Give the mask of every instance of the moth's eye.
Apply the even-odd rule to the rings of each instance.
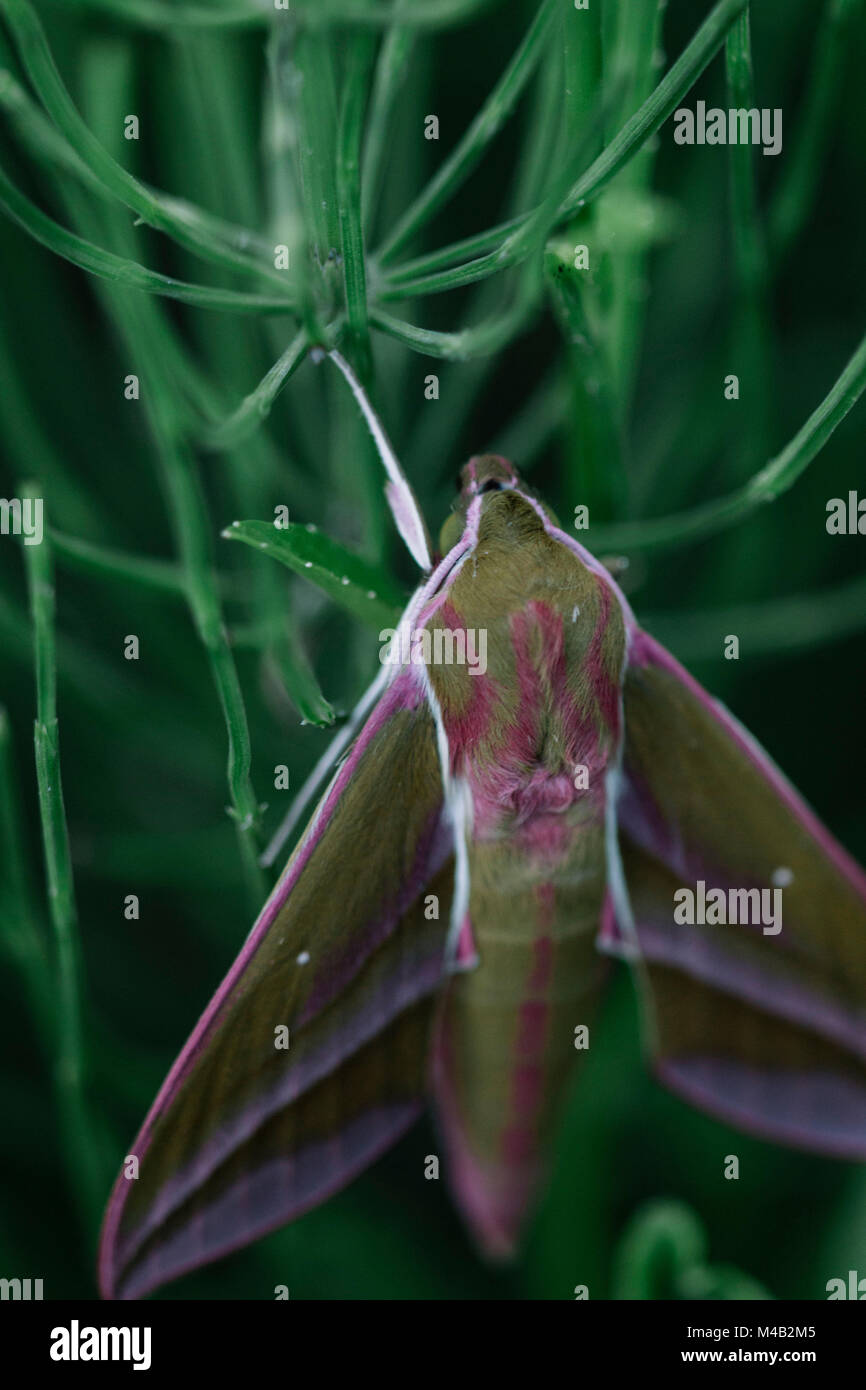
[[[499,491],[503,489],[501,483],[494,479],[489,479],[478,489],[479,493],[485,493],[493,491]]]
[[[455,477],[454,484],[455,482],[455,487],[458,492],[462,492],[463,486],[462,476],[459,472]]]

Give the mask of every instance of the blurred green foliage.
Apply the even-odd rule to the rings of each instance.
[[[49,541],[36,555],[0,538],[0,922],[3,948],[0,1274],[45,1278],[46,1297],[92,1296],[97,1205],[167,1068],[239,947],[269,881],[256,857],[286,808],[272,771],[287,762],[297,788],[329,738],[318,727],[350,708],[378,667],[364,594],[375,587],[385,609],[414,582],[384,506],[379,465],[344,382],[307,349],[339,341],[372,392],[434,532],[453,502],[453,475],[471,452],[505,451],[568,522],[577,503],[629,545],[624,584],[639,615],[757,735],[851,852],[865,859],[862,540],[826,534],[825,503],[862,483],[861,416],[847,417],[794,488],[694,545],[673,533],[649,549],[646,522],[736,494],[821,404],[859,345],[866,280],[861,132],[866,128],[866,28],[861,0],[773,0],[744,4],[600,0],[582,14],[568,1],[402,0],[390,28],[375,0],[310,0],[266,21],[251,1],[0,0],[0,193],[17,222],[0,218],[0,495],[14,497],[30,482],[45,499]],[[780,1150],[696,1114],[650,1081],[640,1055],[634,990],[618,970],[563,1124],[552,1180],[520,1262],[503,1271],[479,1263],[440,1184],[423,1181],[423,1158],[437,1143],[426,1121],[347,1191],[291,1227],[167,1290],[161,1297],[268,1298],[283,1283],[295,1298],[570,1298],[581,1284],[595,1297],[824,1297],[826,1280],[866,1266],[866,1181],[851,1166]],[[783,153],[674,145],[669,114],[682,98],[723,105],[754,83],[755,104],[784,111]],[[315,558],[325,592],[261,554],[257,529],[281,505],[300,528],[269,547],[295,572]],[[353,574],[348,612],[325,570]],[[740,662],[721,660],[726,633],[741,635]],[[575,245],[589,247],[589,272],[569,271]],[[726,1154],[740,1155],[740,1180],[723,1180]],[[740,400],[725,400],[724,377],[739,374]],[[139,895],[141,919],[124,918],[126,895]],[[275,270],[274,246],[289,248],[290,271]],[[123,659],[127,635],[139,636],[139,660]],[[423,138],[429,114],[439,116],[439,142]],[[222,539],[238,519],[248,546]],[[128,375],[140,377],[140,399],[125,398]],[[849,397],[864,385],[855,355]]]

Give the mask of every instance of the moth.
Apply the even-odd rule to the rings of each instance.
[[[639,984],[648,1056],[660,1080],[696,1106],[778,1142],[852,1159],[866,1154],[866,878],[743,727],[640,627],[611,573],[554,518],[500,456],[474,457],[463,470],[459,504],[442,529],[439,561],[433,565],[421,516],[378,421],[345,363],[334,356],[358,396],[389,472],[388,498],[402,535],[427,572],[402,616],[398,660],[384,666],[339,742],[329,784],[234,964],[181,1052],[130,1150],[139,1175],[119,1175],[106,1212],[99,1259],[102,1294],[133,1299],[284,1224],[346,1185],[431,1106],[452,1196],[482,1252],[500,1258],[514,1251],[543,1185],[558,1118],[578,1058],[575,1031],[590,1024],[611,956],[627,960]],[[420,639],[437,633],[486,633],[486,666],[440,658],[448,645]],[[707,908],[700,923],[676,909],[687,889]],[[768,901],[779,907],[779,929],[766,930]],[[741,907],[734,915],[709,911],[719,900]]]

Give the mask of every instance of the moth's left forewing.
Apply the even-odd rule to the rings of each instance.
[[[171,1071],[135,1143],[110,1201],[103,1232],[100,1263],[103,1293],[133,1298],[288,1221],[346,1183],[402,1132],[424,1105],[432,995],[441,982],[453,876],[451,830],[445,810],[434,724],[416,671],[402,670],[384,693],[328,790],[238,958]]]
[[[609,949],[638,955],[650,1016],[651,1045],[661,1079],[692,1101],[735,1123],[784,1142],[846,1156],[866,1156],[866,879],[749,734],[650,637],[635,629],[624,687],[625,742],[618,812],[620,853],[628,899],[619,901],[616,928],[605,933]]]

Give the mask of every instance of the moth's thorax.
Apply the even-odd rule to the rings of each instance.
[[[429,679],[441,710],[453,769],[467,778],[473,795],[475,835],[481,839],[516,834],[525,847],[554,857],[578,821],[596,820],[603,805],[604,772],[619,740],[619,689],[626,635],[621,611],[606,583],[549,531],[530,500],[513,488],[481,495],[477,542],[444,588],[426,622],[430,637]],[[464,662],[440,659],[455,647],[468,655]]]

